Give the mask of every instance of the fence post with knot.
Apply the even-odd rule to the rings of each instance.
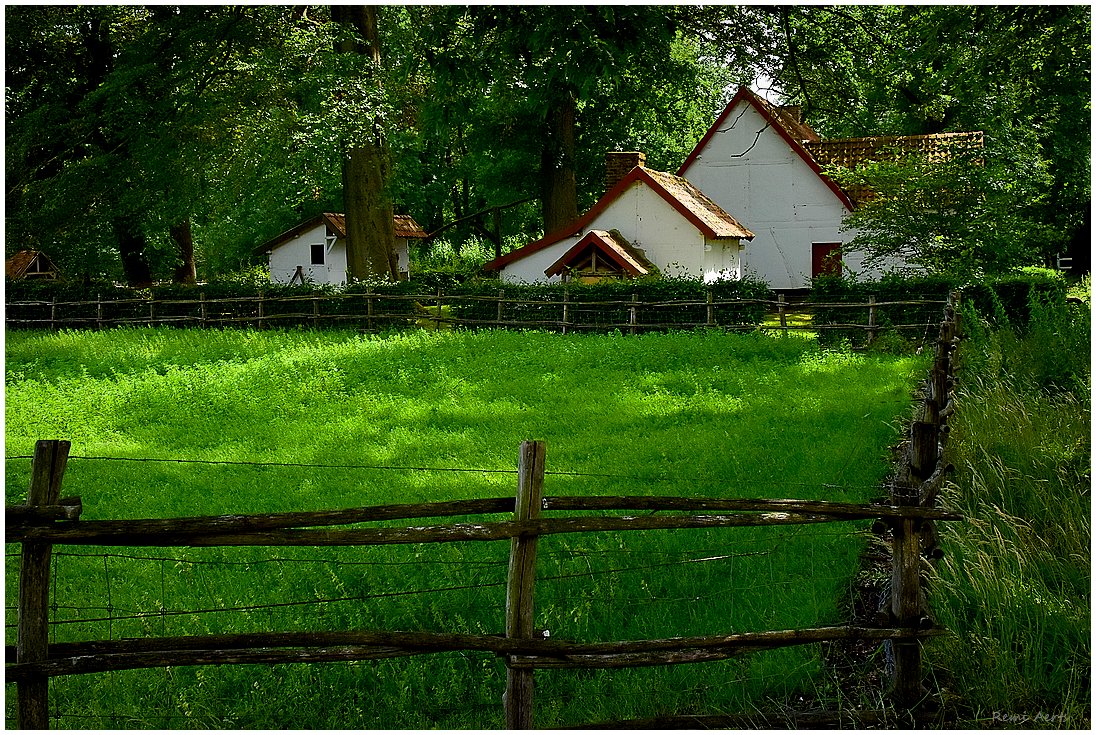
[[[538,535],[520,533],[512,538],[507,585],[506,610],[506,638],[531,639],[534,635],[534,616],[533,599],[537,543]],[[541,441],[523,441],[520,450],[518,472],[518,488],[515,503],[514,520],[519,523],[538,518],[542,507],[545,466],[545,443]],[[533,668],[514,666],[514,657],[507,657],[507,682],[504,697],[506,728],[511,729],[532,729]]]
[[[17,660],[20,664],[47,660],[48,655],[48,631],[49,577],[52,548],[52,543],[37,541],[24,541],[22,547],[18,601],[17,646]],[[57,505],[60,498],[61,484],[67,462],[70,446],[69,441],[41,440],[36,443],[27,502],[28,508]],[[48,729],[48,677],[32,677],[18,685],[18,721],[20,729]]]

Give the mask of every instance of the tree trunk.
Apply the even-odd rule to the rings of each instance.
[[[383,278],[397,280],[398,270],[395,246],[393,206],[387,192],[390,164],[388,146],[378,120],[373,122],[371,140],[353,142],[344,155],[343,168],[344,204],[347,235],[347,262],[350,279]],[[381,59],[376,6],[350,5],[331,6],[333,20],[353,28],[363,39],[364,43],[346,42],[336,44],[336,51],[360,54],[366,62],[379,68]]]
[[[113,226],[118,243],[119,251],[124,275],[129,286],[135,288],[147,288],[152,286],[152,279],[150,267],[145,255],[146,238],[138,223],[132,217],[124,216],[119,216],[114,219]]]
[[[174,272],[173,282],[177,284],[188,284],[192,285],[196,283],[196,268],[194,256],[193,238],[190,219],[188,218],[170,228],[170,235],[176,246],[181,263]]]
[[[373,144],[355,147],[349,150],[343,167],[344,204],[346,209],[347,259],[351,278],[358,279],[377,277],[396,280],[398,274],[395,249],[393,205],[384,193],[389,174],[387,150],[383,145]]]
[[[574,162],[575,158],[575,135],[576,97],[570,89],[553,100],[547,114],[548,138],[542,152],[540,175],[543,220],[546,234],[563,228],[578,218]]]

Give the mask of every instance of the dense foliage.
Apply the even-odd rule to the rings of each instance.
[[[900,231],[935,268],[995,272],[1013,265],[1042,265],[1072,245],[1076,257],[1088,256],[1088,234],[1070,242],[1087,225],[1090,202],[1091,8],[1086,5],[972,6],[964,5],[861,5],[853,6],[787,6],[784,10],[787,45],[776,79],[779,90],[801,106],[814,127],[828,137],[985,131],[984,168],[961,162],[949,172],[913,165],[874,171],[871,182],[889,195],[903,190],[907,197],[883,197],[884,208],[868,207],[875,217],[860,217],[869,232],[862,242],[877,253],[903,244],[891,236]],[[922,207],[942,192],[954,199],[928,214],[937,220],[927,225]],[[932,240],[939,237],[939,255]]]
[[[248,266],[254,246],[317,212],[344,209],[344,161],[361,141],[384,141],[378,178],[396,211],[409,212],[431,233],[448,224],[457,250],[471,236],[519,243],[593,202],[602,191],[603,155],[609,149],[644,149],[651,167],[673,171],[738,85],[772,79],[774,97],[805,106],[808,121],[824,136],[985,130],[988,186],[1006,195],[985,200],[978,222],[997,221],[998,235],[982,244],[981,266],[1039,259],[1055,253],[1083,226],[1089,199],[1089,9],[1085,6],[513,6],[383,6],[368,25],[340,22],[326,6],[14,6],[6,7],[6,249],[42,248],[72,278],[104,276],[137,285],[164,280],[206,280]]]

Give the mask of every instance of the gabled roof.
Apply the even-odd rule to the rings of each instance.
[[[5,269],[7,278],[14,280],[24,277],[28,274],[48,278],[55,277],[57,272],[56,266],[43,252],[34,250],[24,250],[16,253],[6,260]],[[34,266],[34,270],[30,269]]]
[[[817,134],[807,126],[796,122],[792,115],[772,105],[745,87],[741,87],[724,110],[691,152],[677,172],[677,176],[685,176],[688,170],[712,138],[725,127],[734,110],[741,104],[750,104],[764,118],[768,126],[774,130],[835,195],[846,208],[852,210],[854,206],[850,198],[838,185],[825,175],[822,169],[801,141],[810,140],[812,135],[817,140]]]
[[[632,276],[643,276],[655,271],[655,266],[639,252],[617,231],[591,230],[544,272],[547,277],[562,275],[565,270],[573,269],[575,260],[581,258],[585,260],[583,255],[593,249],[609,262],[613,263],[621,270]]]
[[[511,263],[552,245],[568,237],[580,234],[599,215],[635,183],[640,183],[649,187],[693,225],[708,239],[752,239],[754,235],[706,195],[682,177],[651,170],[641,166],[636,166],[616,184],[585,214],[565,227],[509,253],[489,262],[483,267],[487,270],[498,270]]]
[[[254,252],[259,253],[266,252],[322,224],[326,225],[328,235],[334,236],[341,239],[346,237],[345,215],[341,213],[335,213],[325,212],[301,223],[269,240],[256,248]],[[394,232],[396,238],[426,238],[427,234],[410,215],[394,215]]]

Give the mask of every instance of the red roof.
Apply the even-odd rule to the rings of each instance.
[[[717,204],[685,179],[681,177],[636,166],[604,195],[587,213],[567,226],[531,243],[489,262],[483,267],[487,270],[498,270],[513,262],[582,232],[600,214],[633,184],[639,182],[649,187],[681,214],[706,237],[712,239],[752,239],[754,235]]]

